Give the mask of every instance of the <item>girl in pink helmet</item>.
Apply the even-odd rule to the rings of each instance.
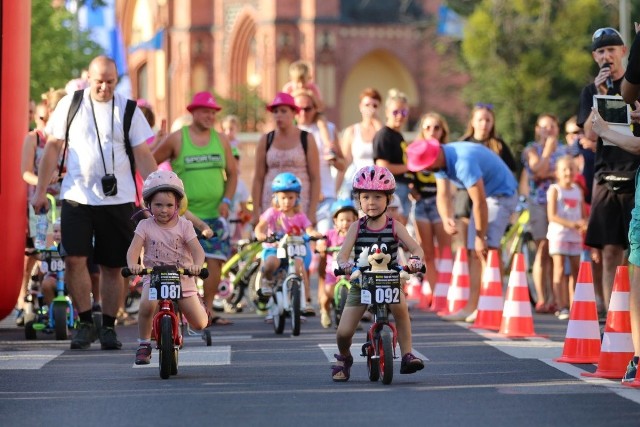
[[[152,216],[138,223],[133,240],[127,252],[127,266],[134,275],[141,272],[143,268],[139,263],[140,255],[144,247],[143,264],[148,268],[160,265],[174,265],[187,270],[196,276],[200,271],[205,259],[205,253],[197,238],[192,222],[179,215],[180,207],[185,195],[183,183],[175,173],[170,171],[157,170],[149,175],[144,182],[142,195],[145,203]],[[151,357],[151,344],[152,318],[158,302],[149,300],[149,277],[145,275],[138,317],[139,339],[139,346],[136,353],[135,364],[140,365],[149,364]],[[208,324],[208,315],[199,299],[194,277],[182,276],[182,298],[179,302],[180,309],[194,329],[203,329]]]
[[[397,251],[399,242],[403,243],[415,258],[410,261],[409,267],[414,273],[422,268],[423,251],[418,243],[411,237],[402,223],[389,217],[386,212],[395,190],[396,186],[394,177],[387,168],[379,166],[365,166],[357,171],[353,179],[353,194],[356,204],[365,215],[350,226],[337,258],[338,266],[349,274],[353,266],[349,261],[351,252],[355,248],[355,258],[360,267],[368,265],[367,256],[361,257],[362,252],[375,243],[384,244],[391,256],[391,266],[397,265]],[[339,354],[335,355],[337,361],[332,370],[333,381],[345,381],[349,379],[353,358],[350,351],[353,336],[360,320],[367,309],[367,304],[361,304],[361,289],[358,282],[353,282],[347,300],[337,331],[337,342]],[[410,320],[404,294],[401,293],[401,303],[389,305],[396,323],[399,343],[402,355],[401,374],[410,374],[422,369],[425,364],[411,353],[412,344]]]

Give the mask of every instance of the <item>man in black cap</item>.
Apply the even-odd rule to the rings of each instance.
[[[592,207],[585,242],[590,247],[600,249],[602,254],[602,282],[604,298],[604,308],[608,309],[616,267],[624,263],[624,252],[628,245],[628,233],[631,213],[634,203],[635,185],[634,176],[640,164],[640,156],[628,152],[598,137],[592,129],[592,109],[594,95],[620,95],[620,89],[625,71],[622,61],[627,51],[620,33],[611,27],[597,29],[592,36],[592,57],[601,69],[592,83],[583,88],[581,95],[577,121],[578,126],[583,127],[586,137],[592,140],[597,140],[594,183],[592,195]],[[635,134],[640,135],[640,127],[636,125]]]

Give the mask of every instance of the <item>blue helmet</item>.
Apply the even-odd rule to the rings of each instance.
[[[334,219],[339,213],[340,213],[346,210],[349,210],[355,213],[356,216],[358,216],[358,212],[352,200],[350,199],[339,199],[332,203],[331,208],[331,214]]]
[[[302,187],[301,181],[293,174],[288,172],[280,174],[276,176],[272,182],[271,189],[273,193],[282,192],[286,192],[291,191],[300,194]]]

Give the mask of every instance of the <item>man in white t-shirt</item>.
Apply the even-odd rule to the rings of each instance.
[[[65,256],[65,281],[79,315],[79,328],[71,342],[71,349],[87,349],[99,336],[102,349],[120,349],[121,345],[114,330],[115,321],[123,290],[123,281],[119,269],[126,265],[126,253],[133,236],[134,225],[131,219],[136,193],[129,160],[125,150],[123,122],[127,99],[114,92],[118,77],[115,61],[105,56],[98,56],[91,61],[89,68],[90,87],[85,89],[80,107],[70,126],[66,162],[66,173],[62,181],[60,196],[62,203],[61,225],[62,229],[61,253]],[[57,174],[58,159],[64,149],[67,120],[73,94],[68,94],[58,104],[49,121],[46,132],[49,136],[40,166],[38,184],[31,202],[36,212],[47,209],[46,187]],[[143,178],[156,169],[157,165],[145,141],[154,135],[141,111],[136,108],[129,133],[135,163]],[[100,286],[103,317],[100,331],[96,330],[91,313],[91,282],[86,259],[91,255],[100,269]]]

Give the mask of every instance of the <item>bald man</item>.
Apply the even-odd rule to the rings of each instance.
[[[133,236],[134,225],[130,218],[134,212],[136,192],[129,160],[125,149],[123,123],[127,99],[114,92],[118,77],[115,61],[105,56],[97,56],[89,65],[89,88],[84,89],[81,104],[69,128],[65,176],[62,181],[60,196],[62,203],[61,225],[62,231],[61,253],[65,258],[65,281],[79,315],[79,327],[71,342],[71,349],[87,349],[98,337],[104,350],[121,349],[114,327],[117,313],[123,290],[120,268],[126,265],[126,253]],[[50,119],[46,129],[48,140],[39,168],[39,180],[31,202],[36,212],[50,208],[46,198],[46,188],[52,176],[57,173],[58,161],[64,148],[67,119],[73,95],[68,93],[58,104]],[[129,133],[129,137],[136,166],[144,178],[158,167],[145,141],[154,134],[141,111],[136,108]],[[102,309],[102,328],[98,331],[92,320],[91,281],[86,259],[91,255],[99,266]]]

